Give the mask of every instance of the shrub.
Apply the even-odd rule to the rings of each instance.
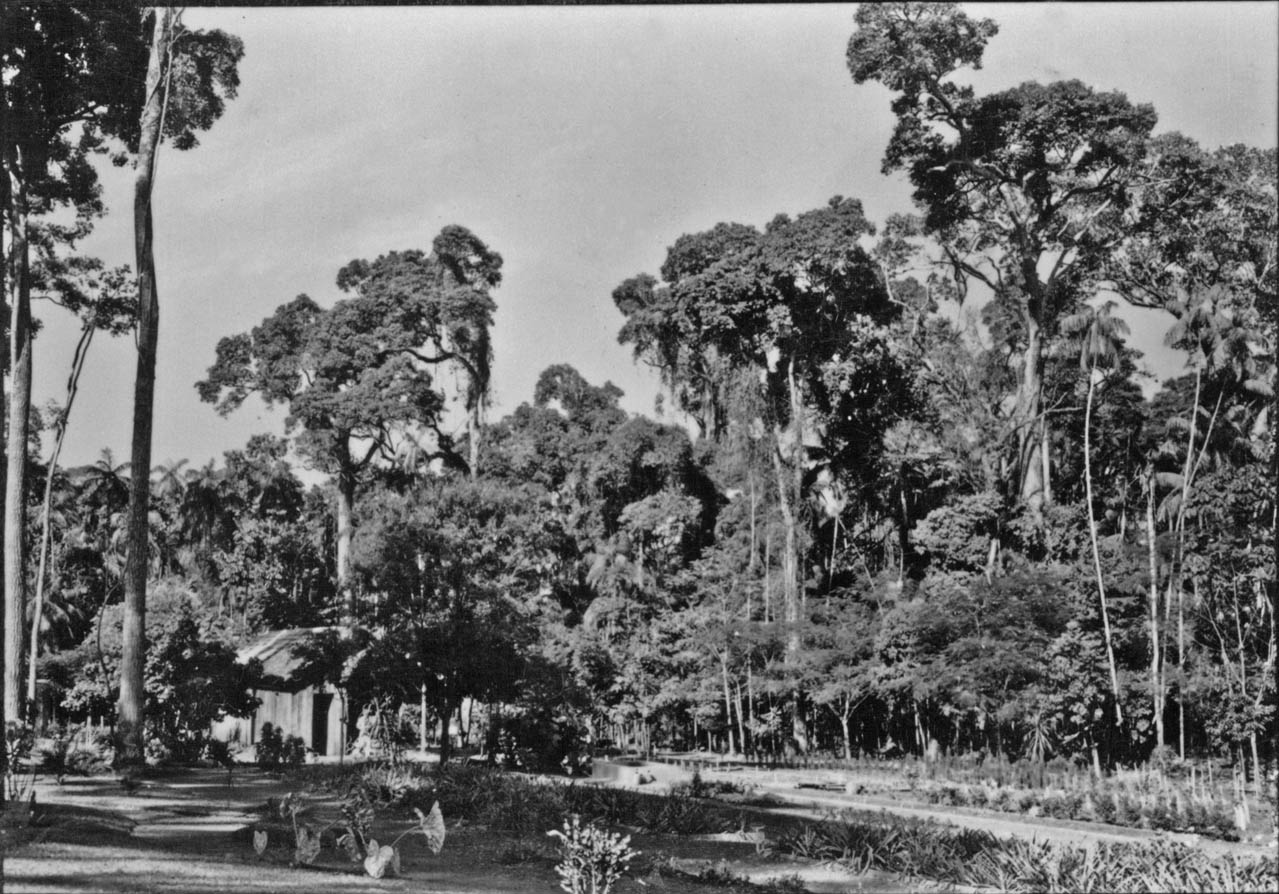
[[[41,768],[43,772],[53,775],[59,784],[71,771],[70,757],[74,741],[81,731],[81,727],[54,725],[49,729],[50,745],[42,750]]]
[[[225,620],[215,616],[203,606],[195,593],[177,580],[158,581],[148,596],[146,624],[147,653],[144,684],[148,742],[157,743],[147,756],[153,760],[189,762],[199,758],[212,723],[228,715],[246,717],[259,703],[251,694],[260,677],[260,662],[239,663]],[[122,648],[122,607],[118,604],[104,607],[98,619],[102,639],[89,638],[67,654],[66,665],[76,683],[63,695],[62,706],[73,713],[112,713],[114,704],[110,681],[117,679]]]
[[[264,769],[272,770],[280,768],[289,769],[299,767],[304,762],[306,749],[304,741],[295,735],[283,736],[281,731],[268,722],[263,724],[256,750],[258,765]]]
[[[629,836],[621,836],[602,830],[593,824],[581,825],[578,815],[573,815],[563,823],[563,830],[551,830],[548,834],[561,840],[561,861],[555,868],[561,879],[561,888],[568,894],[609,894],[613,886],[625,871],[628,863],[638,854],[629,847]]]
[[[6,799],[12,802],[24,801],[34,786],[34,772],[28,772],[24,774],[22,765],[27,762],[35,742],[34,730],[30,725],[17,721],[11,720],[6,722],[4,746],[7,758],[4,783]]]
[[[433,788],[422,775],[406,764],[380,763],[361,767],[356,782],[370,802],[379,806],[420,804],[420,800],[414,795]]]

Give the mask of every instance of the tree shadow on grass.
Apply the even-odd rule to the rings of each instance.
[[[318,864],[306,867],[291,867],[292,845],[281,840],[261,858],[252,850],[252,813],[270,798],[294,788],[287,780],[248,773],[235,779],[228,810],[224,771],[199,771],[154,778],[134,794],[126,794],[115,777],[79,780],[58,788],[44,787],[33,825],[7,831],[5,846],[5,890],[12,892],[128,892],[132,894],[219,891],[291,891],[325,894],[364,890],[510,894],[557,890],[552,878],[533,878],[527,870],[505,868],[470,853],[433,856],[413,836],[401,842],[405,878],[373,880],[362,869],[327,850]]]

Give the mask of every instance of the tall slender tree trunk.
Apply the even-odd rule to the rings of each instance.
[[[1148,484],[1146,514],[1148,557],[1150,579],[1149,594],[1151,658],[1150,671],[1150,681],[1154,724],[1156,733],[1156,746],[1162,748],[1165,743],[1163,717],[1163,695],[1160,668],[1161,651],[1159,625],[1159,603],[1157,551],[1154,512],[1154,496],[1155,482],[1152,474]]]
[[[851,746],[851,742],[849,726],[849,711],[844,711],[839,714],[841,727],[843,746],[843,755],[845,760],[852,760]]]
[[[745,754],[747,751],[747,734],[744,716],[744,700],[740,681],[734,681],[734,691],[736,706],[739,749],[740,753]]]
[[[40,548],[35,585],[35,593],[30,640],[27,688],[27,702],[34,703],[36,696],[36,683],[40,628],[43,617],[45,582],[50,544],[52,491],[59,458],[65,442],[68,418],[78,390],[78,381],[96,328],[90,323],[86,323],[82,331],[73,356],[72,368],[67,385],[67,400],[57,424],[55,445],[48,464],[42,503],[42,518]]]
[[[1095,363],[1090,370],[1085,414],[1084,435],[1084,454],[1086,497],[1090,537],[1103,626],[1108,664],[1115,704],[1116,724],[1123,724],[1122,709],[1108,613],[1108,606],[1102,571],[1093,502],[1090,431],[1092,409],[1095,390],[1095,378],[1096,368]]]
[[[777,447],[775,459],[779,490],[779,504],[782,508],[785,527],[785,544],[783,562],[785,610],[785,619],[790,628],[787,640],[787,661],[792,663],[797,659],[801,644],[799,628],[802,602],[804,598],[800,580],[799,514],[801,505],[804,464],[804,433],[803,420],[804,410],[795,376],[795,359],[791,357],[787,366],[787,382],[790,407],[790,426],[793,441],[788,471],[783,468],[782,451],[784,432],[776,425]],[[808,732],[803,713],[804,693],[797,687],[793,692],[792,737],[800,753],[806,753],[809,747]]]
[[[1183,606],[1184,546],[1185,518],[1196,466],[1195,457],[1195,438],[1201,393],[1202,375],[1202,364],[1196,364],[1194,394],[1188,428],[1188,441],[1185,462],[1183,467],[1182,490],[1175,521],[1176,547],[1174,558],[1175,564],[1170,575],[1169,589],[1175,588],[1178,614],[1178,638],[1177,642],[1178,668],[1178,719],[1179,755],[1185,757],[1184,703],[1184,610]],[[1211,423],[1204,444],[1211,434]]]
[[[427,693],[425,684],[419,684],[419,746],[424,757],[427,751],[428,735],[428,704]]]
[[[727,667],[727,651],[719,655],[721,666],[724,703],[726,714],[726,728],[728,753],[732,754],[736,752],[733,724],[733,716]]]
[[[145,85],[145,102],[141,115],[134,202],[134,220],[138,297],[137,347],[138,353],[134,395],[130,493],[128,510],[121,671],[117,724],[117,762],[123,766],[140,766],[144,760],[144,668],[146,651],[145,622],[149,535],[148,522],[156,358],[158,341],[159,307],[154,258],[152,201],[156,161],[161,140],[167,92],[168,59],[177,18],[170,8],[155,10],[155,20]]]
[[[469,477],[472,482],[478,480],[478,476],[480,457],[480,442],[482,430],[483,400],[477,398],[472,401],[467,409],[467,430]]]
[[[1043,484],[1043,500],[1045,505],[1052,505],[1054,501],[1053,496],[1051,470],[1051,425],[1048,415],[1044,412],[1042,419],[1041,447],[1040,451],[1041,465],[1041,472]]]
[[[23,539],[25,528],[25,480],[32,366],[29,253],[25,191],[22,183],[11,171],[8,214],[11,232],[11,252],[16,264],[16,281],[12,283],[9,352],[11,370],[6,457],[4,532],[4,718],[17,721],[22,715],[22,669],[26,591]]]
[[[353,532],[353,508],[355,489],[355,473],[348,469],[344,469],[338,474],[336,552],[336,568],[337,586],[343,606],[344,617],[343,624],[348,627],[354,624],[356,616],[356,598],[350,571],[351,561],[350,557]]]
[[[451,700],[446,697],[441,700],[439,708],[441,727],[441,732],[439,752],[439,766],[442,771],[451,756],[452,746],[450,734],[451,721],[454,711],[454,706]]]
[[[1034,315],[1028,312],[1022,317],[1027,331],[1027,342],[1023,355],[1013,422],[1017,425],[1018,447],[1018,470],[1020,477],[1020,496],[1037,522],[1042,522],[1042,511],[1047,500],[1043,453],[1046,452],[1045,433],[1046,429],[1042,412],[1042,386],[1043,343],[1042,330]]]
[[[11,212],[13,199],[12,190],[15,172],[13,158],[6,154],[4,158],[4,176],[0,178],[0,208],[10,226],[0,228],[0,298],[8,297],[10,251],[18,236],[12,222]],[[3,648],[0,646],[0,730],[7,729],[8,712],[4,710],[5,701],[4,694],[7,664],[4,660]],[[8,98],[3,79],[0,77],[0,136],[9,133]],[[8,779],[8,748],[4,747],[0,749],[0,780]],[[0,816],[7,801],[7,785],[0,782]],[[0,890],[4,889],[4,849],[0,846]],[[9,614],[0,598],[0,630],[4,629],[5,619]],[[0,577],[2,577],[4,564],[3,550],[0,550]],[[0,475],[5,475],[6,461],[0,458]],[[4,439],[0,437],[0,451],[7,455]],[[7,324],[0,313],[0,332]],[[8,374],[7,363],[9,358],[5,358],[4,374]],[[9,244],[5,245],[5,235],[9,236]],[[3,151],[8,152],[7,141]],[[0,515],[0,525],[5,521]],[[0,531],[0,541],[4,537]]]
[[[1184,638],[1185,631],[1184,624],[1184,598],[1183,589],[1179,587],[1177,591],[1177,607],[1178,615],[1177,624],[1178,692],[1178,718],[1179,758],[1185,760],[1185,699],[1186,701]]]

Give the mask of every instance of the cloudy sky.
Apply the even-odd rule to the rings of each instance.
[[[843,61],[854,9],[852,5],[605,8],[391,8],[191,9],[187,26],[228,30],[245,41],[241,93],[195,151],[161,153],[155,203],[161,319],[154,459],[204,463],[261,431],[282,432],[282,416],[251,402],[225,421],[197,399],[193,383],[204,376],[219,337],[246,330],[300,292],[327,306],[337,299],[335,272],[349,260],[428,245],[441,226],[468,226],[506,258],[495,333],[495,417],[530,399],[536,375],[550,363],[569,362],[595,383],[610,379],[626,391],[625,408],[652,414],[657,381],[615,339],[622,322],[609,297],[622,278],[658,268],[675,238],[729,219],[761,226],[778,212],[800,213],[837,194],[860,197],[873,220],[909,208],[906,184],[878,172],[892,123],[885,89],[853,84]],[[971,82],[982,92],[1033,80],[1078,79],[1156,105],[1162,130],[1179,130],[1206,144],[1276,145],[1279,5],[1272,3],[1084,4],[971,5],[1002,26]],[[127,459],[134,360],[130,341],[101,339],[92,347],[63,462],[91,463],[104,447]],[[105,170],[107,214],[83,249],[113,264],[132,263],[129,171]],[[55,309],[37,308],[45,323],[36,354],[36,402],[61,401],[75,330]],[[1134,318],[1134,339],[1159,364],[1164,319],[1147,313]]]

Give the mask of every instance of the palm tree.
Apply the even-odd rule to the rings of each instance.
[[[1265,352],[1260,334],[1248,325],[1236,308],[1230,290],[1220,284],[1192,293],[1180,288],[1170,308],[1177,318],[1165,339],[1167,345],[1186,351],[1195,377],[1193,401],[1186,423],[1187,438],[1182,473],[1161,476],[1173,487],[1160,508],[1175,535],[1175,565],[1168,583],[1168,600],[1176,591],[1178,612],[1178,662],[1181,669],[1184,646],[1184,619],[1183,590],[1185,530],[1192,486],[1196,475],[1213,446],[1213,436],[1222,417],[1222,403],[1232,386],[1266,397],[1273,397],[1272,387],[1259,373],[1256,355]],[[1227,432],[1224,454],[1239,445],[1248,446],[1249,427],[1238,405],[1227,408],[1224,418],[1234,432]],[[1200,405],[1206,379],[1217,392],[1212,411]],[[1184,706],[1179,703],[1179,748],[1184,758]],[[1196,440],[1200,418],[1208,416],[1197,455]]]
[[[191,549],[193,561],[205,568],[210,562],[215,545],[228,536],[227,503],[228,494],[225,470],[218,470],[211,459],[205,466],[198,470],[189,470],[186,474],[186,480],[179,511],[181,539]]]
[[[84,498],[94,510],[99,519],[105,519],[127,506],[130,477],[127,473],[131,464],[127,462],[117,464],[113,453],[108,447],[101,451],[99,460],[88,468],[86,477]]]
[[[1084,427],[1084,455],[1086,498],[1089,522],[1089,530],[1109,668],[1115,704],[1116,724],[1122,724],[1123,718],[1118,685],[1107,599],[1101,566],[1093,499],[1090,432],[1092,411],[1099,370],[1113,368],[1123,345],[1122,336],[1129,333],[1129,328],[1123,320],[1111,315],[1117,303],[1108,300],[1100,308],[1081,311],[1064,319],[1061,326],[1063,334],[1078,338],[1080,368],[1088,373],[1088,382]]]
[[[155,496],[161,499],[172,497],[176,500],[181,500],[186,484],[183,468],[187,463],[187,458],[175,461],[171,460],[152,469],[153,479],[153,488]]]

